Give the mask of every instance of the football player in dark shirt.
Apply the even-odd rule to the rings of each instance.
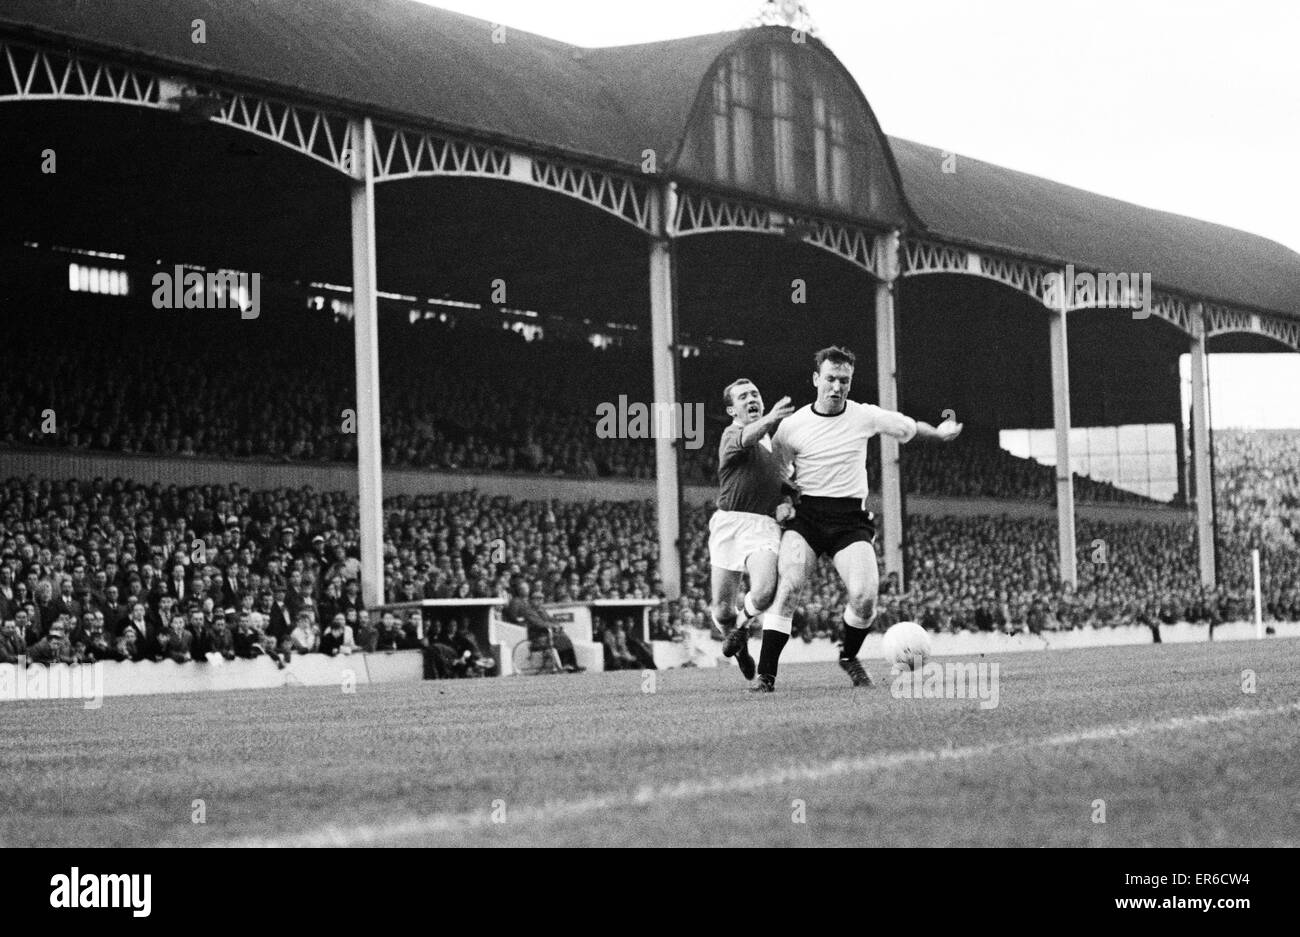
[[[782,397],[765,416],[761,394],[751,380],[740,378],[723,389],[726,411],[733,421],[723,432],[719,453],[718,474],[720,488],[716,511],[710,519],[709,530],[713,620],[724,635],[723,656],[735,657],[746,680],[754,679],[755,664],[748,648],[748,622],[770,607],[777,587],[777,565],[781,532],[779,524],[794,513],[786,491],[781,466],[772,453],[769,435],[793,409],[788,397]],[[744,575],[749,574],[749,593],[740,596]]]

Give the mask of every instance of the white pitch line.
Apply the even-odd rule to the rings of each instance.
[[[681,801],[781,785],[796,781],[814,782],[840,776],[884,771],[907,766],[945,761],[963,761],[1002,752],[1057,748],[1093,741],[1102,741],[1223,724],[1300,712],[1300,701],[1266,709],[1234,709],[1216,713],[1174,717],[1157,721],[1109,725],[1027,741],[992,742],[979,745],[871,755],[700,780],[687,780],[661,786],[645,785],[633,791],[617,791],[570,800],[551,800],[535,806],[507,806],[506,821],[511,828],[666,802]],[[303,833],[279,837],[255,837],[211,843],[215,847],[327,847],[381,845],[416,837],[464,831],[496,825],[491,809],[471,812],[436,814],[380,824],[363,824],[347,827],[331,824]]]

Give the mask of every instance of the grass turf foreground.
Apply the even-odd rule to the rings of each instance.
[[[854,691],[834,663],[785,667],[773,696],[752,696],[734,668],[377,685],[355,689],[293,688],[212,694],[108,698],[97,711],[73,701],[0,703],[0,844],[7,846],[405,845],[1300,846],[1300,640],[1269,640],[1012,654],[986,660],[1000,664],[999,706],[983,710],[976,699],[895,699],[879,661],[867,661],[878,686]]]

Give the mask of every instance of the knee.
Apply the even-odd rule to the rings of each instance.
[[[772,604],[777,592],[777,587],[775,583],[767,582],[750,589],[749,595],[751,603],[760,611],[766,611]]]
[[[872,592],[855,592],[849,594],[847,603],[854,613],[864,619],[871,619],[877,612],[877,596]]]

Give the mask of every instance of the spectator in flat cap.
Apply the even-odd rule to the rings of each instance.
[[[70,664],[77,661],[77,656],[68,636],[71,618],[65,615],[52,622],[49,632],[42,639],[29,649],[29,655],[32,662],[47,664],[61,663]]]

